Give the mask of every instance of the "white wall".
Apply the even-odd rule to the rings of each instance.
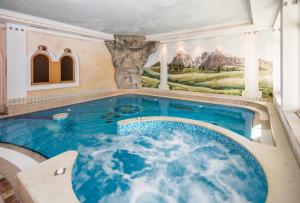
[[[298,111],[300,108],[300,26],[299,28],[300,20],[300,3],[295,4],[290,0],[282,7],[281,18],[281,44],[281,55],[282,59],[281,63],[282,75],[282,107],[284,111]]]
[[[26,66],[27,62],[26,51],[26,32],[25,28],[19,25],[9,24],[8,22],[6,31],[7,33],[7,71],[7,98],[10,99],[26,97],[27,95],[27,86],[26,81],[27,75]]]

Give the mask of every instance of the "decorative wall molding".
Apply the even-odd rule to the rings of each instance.
[[[110,34],[93,30],[55,21],[33,16],[3,9],[0,9],[0,19],[4,20],[4,22],[14,22],[22,24],[27,25],[27,30],[58,35],[62,35],[68,37],[73,37],[83,39],[103,42],[103,40],[113,40],[114,38],[113,34]],[[242,34],[242,33],[256,30],[260,31],[272,29],[270,28],[259,28],[255,26],[255,14],[252,8],[253,6],[252,0],[248,0],[248,7],[251,20],[251,23],[237,24],[228,24],[216,26],[205,26],[200,28],[183,30],[172,32],[149,35],[145,36],[147,41],[159,41],[166,42],[186,40],[209,37],[215,37],[227,35]]]
[[[217,37],[221,37],[233,35],[237,35],[244,34],[248,32],[263,32],[272,30],[272,27],[260,27],[249,24],[240,24],[242,25],[237,25],[219,28],[210,28],[208,27],[205,29],[206,28],[188,30],[173,32],[146,36],[146,40],[149,41],[159,41],[162,43],[167,43],[181,41],[198,39],[203,38]]]
[[[113,39],[113,35],[111,34],[106,33],[93,30],[76,26],[70,25],[68,24],[55,21],[42,18],[29,15],[11,11],[3,9],[0,9],[0,20],[2,20],[5,22],[11,22],[26,25],[29,27],[28,30],[37,30],[39,31],[44,30],[44,32],[56,32],[54,33],[60,32],[69,35],[76,35],[84,38],[88,38],[98,40],[109,40]]]
[[[48,34],[54,36],[58,36],[70,38],[83,40],[95,42],[99,42],[104,43],[104,40],[95,38],[93,38],[85,36],[73,34],[63,33],[65,32],[54,31],[46,29],[37,28],[29,26],[26,26],[26,30],[30,32],[34,32]]]

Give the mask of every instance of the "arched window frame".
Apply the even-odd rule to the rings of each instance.
[[[75,64],[76,66],[75,61],[75,59],[73,55],[70,53],[65,53],[61,55],[59,59],[60,67],[60,71],[61,69],[61,61],[63,58],[63,57],[67,56],[71,58],[73,63],[73,67],[72,65],[73,71],[73,79],[68,81],[64,81],[60,80],[61,83],[66,83],[75,82],[75,80],[76,72],[75,74],[76,69]]]
[[[27,91],[45,90],[61,88],[78,87],[80,84],[80,69],[79,65],[80,65],[79,59],[76,53],[73,51],[69,54],[73,57],[75,65],[74,68],[75,68],[75,72],[74,82],[53,83],[45,84],[34,84],[36,85],[31,84],[32,79],[31,72],[32,61],[31,60],[34,54],[42,52],[48,55],[51,59],[51,63],[58,63],[59,65],[59,59],[60,59],[62,55],[66,54],[64,50],[61,51],[58,55],[58,57],[51,49],[43,50],[39,50],[37,49],[28,54],[27,59]]]
[[[31,85],[46,85],[51,83],[51,58],[47,52],[45,51],[38,51],[32,55],[31,58]],[[38,56],[39,55],[43,55],[47,57],[49,62],[49,81],[47,82],[42,82],[36,83],[34,82],[33,69],[34,68],[33,65],[34,65],[33,61],[36,56]]]

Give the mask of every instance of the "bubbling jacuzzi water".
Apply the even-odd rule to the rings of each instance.
[[[79,155],[78,160],[73,172],[73,187],[81,202],[104,202],[117,203],[128,202],[132,203],[163,202],[239,202],[265,202],[267,194],[267,185],[264,173],[259,165],[249,152],[236,143],[220,134],[205,128],[185,123],[170,121],[145,121],[141,122],[119,125],[118,134],[113,136],[104,134],[93,135],[93,139],[97,139],[98,144],[94,146],[87,146],[83,145],[78,147]]]

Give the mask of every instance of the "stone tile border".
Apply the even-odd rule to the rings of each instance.
[[[62,93],[50,94],[35,96],[26,97],[22,98],[10,99],[7,102],[7,107],[26,104],[42,102],[47,101],[52,101],[70,98],[72,97],[85,96],[91,96],[103,93],[108,92],[116,91],[118,89],[89,89],[87,90],[79,90],[81,91]],[[142,90],[149,91],[154,91],[164,93],[168,92],[181,94],[183,93],[187,95],[200,96],[217,98],[224,99],[244,100],[259,101],[264,101],[268,102],[272,101],[270,99],[256,98],[251,98],[240,96],[233,95],[217,94],[206,93],[198,92],[194,92],[175,90],[163,90],[152,88],[142,88]]]
[[[249,143],[253,143],[248,139],[232,131],[222,127],[206,122],[190,119],[178,117],[158,116],[146,116],[148,117],[143,117],[131,118],[123,120],[118,121],[117,124],[118,126],[127,124],[132,123],[147,121],[169,121],[182,122],[194,125],[197,125],[217,132],[226,136],[242,145],[246,145]]]
[[[234,106],[239,105],[243,105],[247,108],[248,107],[254,107],[259,110],[265,111],[266,109],[263,105],[259,104],[258,101],[247,100],[243,99],[237,99],[234,97],[225,97],[221,96],[215,97],[208,94],[197,94],[193,92],[179,91],[172,90],[168,91],[164,91],[155,89],[136,89],[132,90],[128,89],[112,89],[110,90],[98,90],[91,94],[90,95],[88,91],[86,94],[80,92],[71,96],[68,94],[64,94],[60,98],[53,95],[37,96],[40,98],[31,103],[31,98],[22,98],[25,100],[29,100],[29,102],[16,102],[12,105],[13,104],[8,105],[8,112],[9,116],[18,115],[42,110],[49,109],[72,104],[80,103],[97,99],[108,97],[121,95],[128,94],[137,94],[157,96],[180,99],[183,100],[192,100],[189,98],[194,98],[193,101],[199,101],[209,103],[215,102],[221,104]],[[27,108],[31,106],[34,108]]]
[[[158,121],[156,120],[169,121],[184,122],[203,127],[213,130],[233,140],[242,146],[250,152],[258,161],[261,165],[265,173],[267,179],[268,187],[268,193],[267,202],[276,202],[280,203],[284,202],[293,203],[299,202],[300,196],[299,192],[300,182],[300,171],[293,157],[284,156],[285,152],[280,148],[267,145],[262,145],[251,141],[231,131],[216,125],[210,124],[205,122],[182,118],[170,117],[162,117],[157,116],[153,117],[144,117],[134,118],[123,120],[118,122],[118,125],[144,121]]]
[[[30,103],[21,104],[9,106],[7,108],[7,112],[8,114],[0,116],[0,119],[18,115],[44,110],[60,107],[68,105],[76,104],[90,101],[107,97],[120,95],[119,91],[113,90],[115,91],[101,91],[101,93],[88,95],[82,95],[71,97],[63,97],[59,99],[50,100],[46,100]]]
[[[61,100],[74,97],[85,96],[89,96],[96,95],[101,93],[110,92],[115,90],[117,89],[105,89],[107,90],[101,89],[90,89],[86,90],[79,90],[81,91],[63,93],[49,94],[36,96],[24,97],[25,98],[8,99],[7,103],[7,107],[9,107],[19,105],[30,104],[48,101],[52,101]]]

